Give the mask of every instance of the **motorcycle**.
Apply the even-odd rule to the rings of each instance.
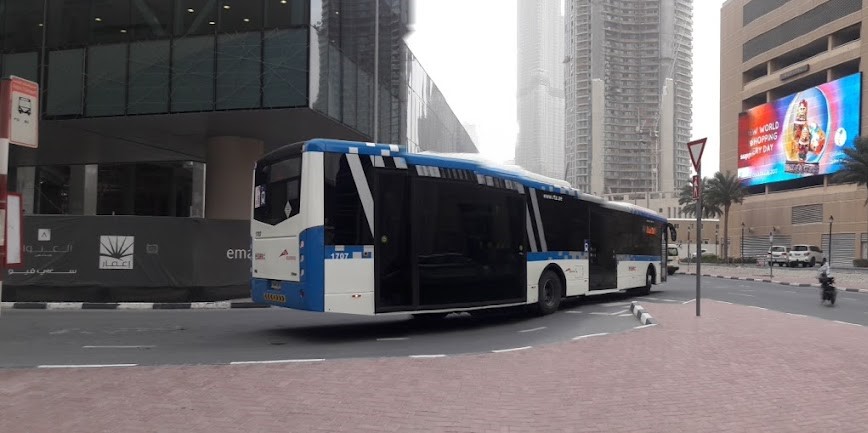
[[[837,294],[837,290],[834,286],[834,279],[826,270],[822,271],[818,277],[818,279],[821,285],[821,299],[824,304],[828,300],[832,306],[835,304]]]

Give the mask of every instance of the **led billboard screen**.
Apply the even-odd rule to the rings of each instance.
[[[853,147],[854,141],[859,134],[861,110],[861,72],[827,83],[823,84],[753,108],[739,115],[739,149],[738,176],[745,184],[750,186],[796,179],[803,177],[836,173],[841,167],[841,161],[845,158],[844,149]]]

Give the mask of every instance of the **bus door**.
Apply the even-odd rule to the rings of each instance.
[[[411,255],[411,230],[409,180],[406,171],[393,171],[375,170],[374,254],[375,266],[375,309],[378,313],[393,310],[405,310],[414,305],[413,294]]]
[[[604,290],[617,288],[617,263],[615,247],[615,236],[614,231],[621,229],[614,220],[615,212],[598,206],[591,206],[589,254],[589,290]]]

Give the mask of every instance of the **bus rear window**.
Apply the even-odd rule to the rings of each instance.
[[[257,221],[272,225],[275,225],[299,213],[300,205],[301,170],[302,164],[301,155],[265,165],[257,164],[255,172],[255,184],[253,201],[254,207],[253,217]]]

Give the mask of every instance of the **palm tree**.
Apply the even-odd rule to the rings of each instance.
[[[844,148],[846,157],[842,162],[842,166],[839,172],[832,177],[832,180],[837,183],[854,183],[858,186],[866,186],[868,189],[868,137],[860,137],[855,140],[854,148]],[[868,206],[868,198],[864,205]]]
[[[728,220],[730,209],[733,204],[739,204],[743,202],[747,192],[747,190],[735,174],[728,171],[725,173],[718,172],[708,181],[708,188],[704,190],[705,195],[704,199],[715,205],[723,211],[724,223],[724,244],[723,255],[724,259],[728,258]]]
[[[696,216],[696,200],[693,199],[693,188],[692,183],[685,184],[679,192],[679,203],[682,213],[689,216]],[[702,207],[703,218],[714,218],[719,216],[722,214],[722,210],[715,203],[711,202],[704,197]],[[708,179],[702,179],[702,185],[703,191],[708,191]]]

